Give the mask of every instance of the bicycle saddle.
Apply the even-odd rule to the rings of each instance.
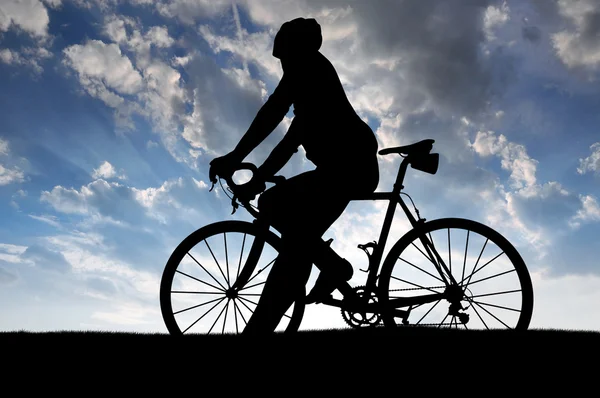
[[[428,153],[432,150],[433,144],[436,141],[432,139],[426,139],[416,143],[408,145],[389,148],[382,149],[378,152],[380,155],[397,154],[403,154],[408,155],[418,153]]]

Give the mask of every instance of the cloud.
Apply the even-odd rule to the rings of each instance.
[[[493,132],[479,131],[472,146],[476,153],[484,157],[492,155],[498,156],[502,159],[501,164],[502,168],[510,172],[510,178],[512,187],[516,189],[532,187],[536,182],[535,176],[538,162],[528,156],[523,145],[513,143],[508,141],[506,137],[502,134],[498,136]]]
[[[510,18],[510,9],[507,3],[503,2],[501,6],[497,6],[491,5],[486,8],[484,15],[484,29],[488,40],[492,40],[496,38],[495,37],[493,31],[495,27],[501,26],[507,22]]]
[[[114,44],[107,44],[99,40],[91,40],[83,45],[73,45],[68,47],[63,50],[68,65],[78,72],[82,85],[88,89],[91,95],[99,96],[101,92],[107,93],[103,90],[111,89],[120,94],[134,94],[138,92],[142,89],[142,77],[138,71],[134,68],[127,56],[122,53],[118,45]]]
[[[59,220],[56,216],[51,215],[47,215],[37,216],[31,214],[27,215],[33,219],[43,222],[52,226],[56,228],[60,228],[61,226]]]
[[[57,271],[63,273],[69,271],[71,267],[64,257],[60,252],[50,250],[40,245],[35,244],[28,247],[22,254],[22,259],[29,260],[39,267],[45,269]]]
[[[600,206],[597,199],[591,195],[580,195],[579,198],[581,202],[581,209],[579,209],[575,215],[571,218],[570,223],[574,228],[579,228],[582,223],[600,222]]]
[[[590,145],[591,155],[583,159],[579,158],[580,164],[578,168],[576,169],[579,174],[593,173],[600,176],[600,142]]]
[[[540,28],[539,28],[535,26],[525,26],[523,27],[522,28],[522,36],[524,39],[533,43],[540,43],[542,34]]]
[[[107,161],[104,161],[98,168],[94,169],[92,174],[92,178],[97,179],[109,179],[113,178],[126,179],[125,175],[118,175],[113,165]]]
[[[49,16],[47,10],[41,1],[35,0],[26,0],[22,1],[16,0],[3,0],[0,4],[0,31],[6,32],[13,26],[26,32],[35,37],[42,38],[46,37],[48,33]]]
[[[560,14],[573,25],[573,29],[566,29],[552,35],[553,44],[558,56],[568,68],[582,67],[596,70],[600,65],[600,42],[597,37],[600,32],[600,11],[596,0],[582,0],[575,2],[567,0],[558,0],[558,9]]]
[[[15,183],[20,183],[25,181],[25,173],[20,167],[8,165],[5,161],[13,164],[12,154],[11,154],[8,141],[0,137],[0,161],[3,163],[0,163],[0,186],[3,186]]]

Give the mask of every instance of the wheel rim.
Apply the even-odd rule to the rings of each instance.
[[[450,302],[444,299],[413,307],[408,320],[411,325],[445,328],[476,329],[527,329],[531,318],[533,299],[531,281],[523,260],[513,246],[498,233],[481,224],[467,220],[455,219],[443,219],[427,223],[423,228],[461,289],[456,291],[464,310],[450,311]],[[380,285],[384,305],[392,298],[444,292],[445,283],[428,257],[428,253],[418,238],[416,231],[411,231],[392,248],[383,267]],[[387,325],[392,325],[390,316],[383,318]],[[398,318],[393,324],[399,323]]]
[[[237,334],[241,333],[257,305],[268,274],[277,256],[278,239],[273,233],[268,233],[264,247],[254,269],[243,286],[234,286],[247,262],[252,245],[257,241],[257,228],[252,224],[240,222],[224,222],[211,225],[197,231],[184,240],[173,253],[163,273],[160,296],[163,318],[170,333],[174,335],[188,334]],[[287,310],[275,332],[288,332],[297,330],[305,307],[300,303],[295,303]]]

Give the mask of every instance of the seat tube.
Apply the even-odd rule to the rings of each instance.
[[[408,158],[405,158],[401,164],[393,189],[386,213],[379,240],[373,254],[373,264],[378,265],[372,269],[367,278],[367,286],[374,286],[381,263],[383,252],[385,248],[391,227],[396,208],[396,206],[400,201],[399,197],[400,193],[403,188],[402,184],[404,179],[408,163]]]

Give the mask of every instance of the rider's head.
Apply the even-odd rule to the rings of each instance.
[[[283,24],[275,37],[272,55],[279,59],[301,56],[311,53],[316,52],[320,49],[322,42],[321,28],[315,19],[296,18]]]

